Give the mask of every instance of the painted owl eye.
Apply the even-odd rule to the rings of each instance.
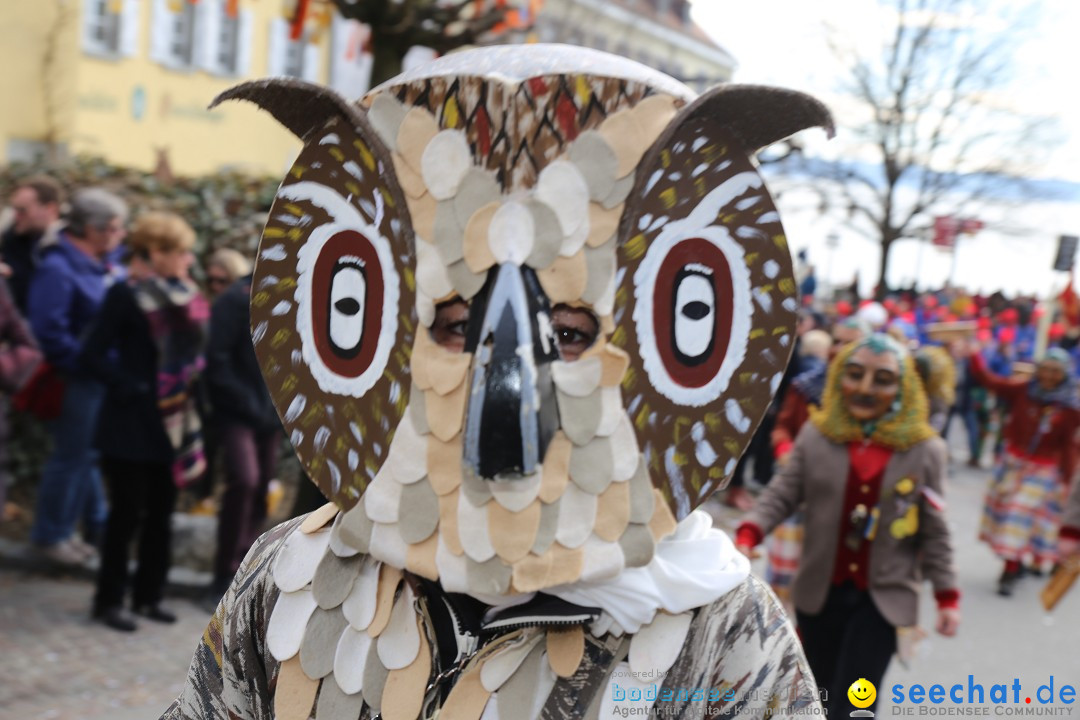
[[[350,230],[343,230],[332,235],[323,245],[315,262],[311,279],[312,301],[311,305],[313,338],[320,360],[332,372],[348,378],[358,377],[368,369],[375,354],[380,335],[382,321],[381,300],[383,292],[382,268],[374,246],[363,234]]]
[[[651,381],[668,398],[682,405],[700,406],[717,399],[726,387],[734,370],[743,359],[750,318],[749,278],[747,272],[733,272],[733,268],[745,270],[741,248],[719,227],[700,228],[700,236],[659,238],[653,243],[635,274],[635,293],[637,301],[634,311],[643,360]]]

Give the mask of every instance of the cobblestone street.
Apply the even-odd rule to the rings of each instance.
[[[91,621],[88,614],[94,585],[84,579],[29,575],[21,571],[0,570],[0,719],[9,720],[154,720],[181,689],[190,659],[206,623],[207,613],[186,600],[173,600],[168,605],[180,615],[176,625],[162,625],[143,620],[137,633],[121,634]]]

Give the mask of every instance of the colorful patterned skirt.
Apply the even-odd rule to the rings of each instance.
[[[1007,449],[995,468],[987,493],[981,525],[979,539],[989,544],[995,553],[1004,560],[1023,561],[1028,555],[1036,561],[1055,561],[1057,537],[1065,494],[1065,487],[1057,464],[1023,457]]]

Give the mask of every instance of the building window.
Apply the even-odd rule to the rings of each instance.
[[[239,52],[240,18],[238,13],[230,18],[227,12],[223,12],[217,36],[217,44],[214,55],[215,65],[222,71],[228,74],[236,74],[239,66]]]
[[[201,69],[214,74],[232,76],[248,74],[250,67],[251,41],[251,10],[241,9],[230,15],[227,0],[153,0],[153,21],[151,55],[154,60],[171,69],[185,71]]]
[[[300,78],[304,78],[304,63],[305,57],[304,46],[307,44],[302,40],[290,40],[286,45],[283,70],[283,74],[290,77]]]
[[[87,9],[86,26],[87,49],[110,54],[119,52],[120,28],[120,16],[110,10],[110,0],[89,0]]]
[[[83,7],[82,43],[84,51],[90,54],[111,58],[134,55],[137,50],[139,0],[85,0]]]
[[[197,4],[193,4],[188,0],[153,0],[153,21],[151,55],[153,59],[172,69],[185,70],[192,69],[196,63],[196,41],[201,38],[201,28],[198,29]]]
[[[320,45],[310,42],[306,35],[294,41],[290,36],[290,24],[284,18],[275,18],[270,25],[268,71],[270,75],[295,77],[313,82],[321,81],[320,68],[322,58]]]
[[[168,58],[176,67],[187,68],[192,67],[194,56],[195,5],[182,1],[178,10],[171,12],[169,20],[170,27],[167,51]]]

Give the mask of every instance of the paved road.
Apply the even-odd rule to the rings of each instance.
[[[171,603],[181,616],[177,625],[163,626],[145,622],[137,633],[125,636],[90,622],[87,615],[93,586],[85,579],[47,577],[0,569],[0,720],[136,720],[154,719],[180,690],[191,655],[207,620],[207,613],[184,599]],[[1080,688],[1080,588],[1073,591],[1050,617],[1043,612],[1036,598],[1042,581],[1023,581],[1014,597],[1004,600],[993,593],[1000,566],[987,549],[974,540],[987,472],[957,467],[949,484],[948,498],[964,601],[962,635],[953,639],[930,636],[913,668],[905,670],[894,662],[882,689],[879,716],[893,716],[887,689],[895,683],[965,684],[969,673],[989,691],[991,685],[1020,679],[1026,695],[1054,675],[1056,686],[1068,682]],[[929,592],[923,605],[925,626],[933,623]],[[722,511],[720,521],[727,526],[736,518]]]
[[[181,617],[175,625],[162,625],[144,621],[137,634],[120,634],[90,621],[88,614],[93,585],[85,579],[36,576],[14,571],[0,571],[0,717],[4,720],[151,720],[159,716],[181,689],[189,662],[209,615],[187,601],[176,601],[170,604]]]

